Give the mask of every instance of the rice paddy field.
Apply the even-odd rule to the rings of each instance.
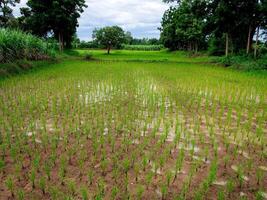
[[[145,200],[220,199],[267,199],[267,74],[252,73],[237,71],[210,64],[208,57],[187,57],[183,53],[114,51],[109,56],[100,51],[87,51],[79,50],[80,55],[92,54],[95,59],[89,62],[81,58],[69,59],[45,67],[26,74],[0,80],[0,199],[50,199],[69,200],[73,199],[94,200],[130,199]]]

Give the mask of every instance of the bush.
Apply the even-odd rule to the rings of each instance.
[[[162,45],[123,45],[123,47],[122,48],[126,50],[133,50],[148,51],[159,51],[163,49],[165,47]]]
[[[99,48],[99,46],[97,42],[93,41],[85,42],[87,41],[82,41],[81,43],[77,45],[77,48],[81,48],[82,49],[86,48],[87,49],[95,49]]]
[[[92,60],[93,55],[88,53],[86,54],[85,55],[85,60]]]
[[[54,44],[44,42],[43,40],[30,34],[22,32],[23,31],[4,29],[0,29],[0,62],[4,63],[5,62],[10,62],[16,60],[22,59],[33,60],[44,60],[49,58],[54,52]]]
[[[216,59],[216,61],[222,64],[226,67],[231,67],[238,69],[250,71],[248,70],[267,70],[267,55],[264,55],[257,59],[252,58],[254,57],[244,56],[237,56],[221,57]]]

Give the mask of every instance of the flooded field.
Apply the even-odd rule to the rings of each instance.
[[[185,62],[164,62],[87,61],[71,60],[35,72],[0,81],[0,199],[145,199],[167,199],[267,199],[267,78],[253,74],[233,71],[209,64]]]

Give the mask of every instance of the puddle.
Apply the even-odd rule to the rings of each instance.
[[[158,197],[162,198],[162,193],[159,188],[158,190],[157,188],[156,193],[158,196]]]
[[[43,143],[42,142],[41,140],[37,139],[35,139],[35,142],[39,144]]]
[[[107,129],[109,128],[105,128],[104,131],[103,135],[105,136],[108,135],[109,130]]]
[[[81,83],[78,83],[77,87],[79,90],[80,91],[79,98],[81,102],[85,103],[85,105],[87,105],[91,103],[95,103],[107,101],[111,101],[113,97],[113,95],[117,92],[119,92],[119,90],[114,91],[116,90],[115,89],[112,84],[104,83],[94,85],[90,85],[90,83],[84,83],[82,87],[81,86]],[[82,89],[80,88],[84,88],[88,90],[81,90]],[[126,93],[124,93],[124,95],[129,95]]]
[[[178,171],[178,174],[184,174],[185,176],[186,172],[182,170],[180,171]],[[175,174],[177,172],[175,170],[172,170],[172,173]]]
[[[243,151],[244,152],[240,151],[238,153],[247,159],[251,159],[251,158],[248,153]]]
[[[206,158],[201,158],[197,156],[193,156],[193,159],[200,161],[199,160],[207,164],[210,164],[210,161],[205,159]]]
[[[140,144],[139,140],[137,139],[133,140],[132,139],[132,144],[138,144],[136,145]]]
[[[183,149],[187,151],[192,151],[193,149],[194,153],[198,153],[200,150],[200,148],[196,146],[191,145],[193,144],[186,145],[182,143],[183,144],[179,144],[178,149],[181,149],[179,150]]]
[[[236,165],[232,165],[231,168],[233,170],[236,172],[238,171],[238,167]]]
[[[246,176],[242,176],[242,179],[246,181],[247,183],[249,180],[250,179]]]
[[[264,171],[267,171],[267,167],[263,166],[261,166],[258,168]]]
[[[227,182],[225,181],[220,180],[222,181],[217,181],[213,182],[213,185],[222,186],[226,186]]]
[[[247,196],[244,192],[240,192],[240,197],[246,197]]]
[[[156,167],[154,163],[152,162],[150,163],[151,167],[151,171],[154,173],[159,174],[157,175],[162,175],[162,173],[160,169],[159,170],[159,166],[156,172],[155,170],[155,166]]]
[[[36,134],[33,132],[28,132],[25,134],[29,137],[31,137]]]

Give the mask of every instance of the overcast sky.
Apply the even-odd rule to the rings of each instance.
[[[155,37],[158,38],[160,34],[158,30],[164,11],[168,9],[169,5],[162,3],[162,0],[86,0],[88,7],[84,12],[79,20],[79,26],[77,31],[78,37],[82,40],[91,40],[92,30],[97,27],[101,27],[109,25],[117,25],[121,26],[125,30],[130,31],[134,37],[140,38],[144,37],[151,38]],[[21,0],[20,4],[14,8],[14,13],[17,17],[19,14],[19,8],[26,5],[27,0]]]

